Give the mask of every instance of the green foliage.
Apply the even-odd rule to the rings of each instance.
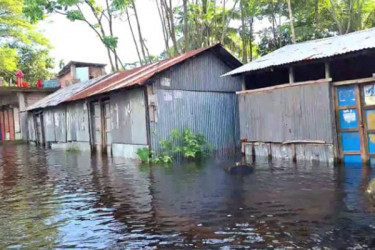
[[[181,132],[177,129],[171,130],[170,134],[167,139],[159,141],[161,150],[158,154],[156,154],[147,148],[138,149],[137,152],[138,159],[143,163],[171,163],[176,156],[180,155],[186,159],[195,159],[205,157],[209,155],[210,151],[210,147],[204,136],[200,134],[194,134],[191,130],[187,128]]]
[[[54,67],[54,61],[49,55],[49,49],[41,49],[35,48],[28,46],[18,47],[18,53],[19,57],[18,64],[18,68],[23,72],[25,76],[25,80],[31,84],[33,84],[39,79],[48,79],[52,76],[50,72]]]
[[[13,83],[15,80],[15,73],[17,69],[21,69],[25,75],[25,80],[31,83],[35,82],[39,78],[44,79],[49,76],[49,69],[53,68],[53,61],[49,56],[49,41],[42,35],[35,31],[35,27],[25,18],[22,12],[23,8],[23,1],[19,0],[0,0],[0,77],[3,77],[5,81],[9,82],[9,79],[13,79]]]
[[[173,157],[178,156],[176,155],[181,154],[183,158],[190,159],[194,159],[207,156],[210,151],[210,147],[204,136],[200,134],[194,134],[191,130],[187,128],[181,132],[179,130],[175,129],[171,131],[169,137],[165,140],[160,140],[161,151],[160,155],[157,157],[161,157],[163,162],[167,162],[172,161]]]
[[[2,74],[3,76],[5,72],[11,72],[17,70],[17,63],[18,57],[16,49],[7,47],[8,46],[3,46],[5,47],[0,47],[0,67],[1,71],[0,72],[0,77]]]
[[[145,148],[138,149],[137,152],[138,159],[143,163],[150,163],[151,161],[151,156],[150,158],[151,153],[149,149],[150,148],[145,147]]]
[[[109,36],[105,36],[104,38],[103,36],[103,42],[107,48],[108,48],[112,50],[116,49],[117,47],[118,42],[118,38],[116,37]]]
[[[84,20],[84,16],[83,15],[80,11],[76,10],[71,10],[66,12],[66,16],[70,21],[83,20]]]

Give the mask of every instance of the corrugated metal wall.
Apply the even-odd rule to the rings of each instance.
[[[213,150],[225,152],[233,152],[240,146],[238,111],[238,104],[235,92],[241,89],[241,79],[233,77],[220,77],[232,69],[218,58],[212,52],[208,52],[174,67],[158,76],[155,80],[153,88],[149,91],[150,117],[151,122],[150,129],[151,141],[152,149],[158,151],[160,148],[160,140],[165,139],[169,136],[172,129],[177,129],[182,130],[189,127],[193,132],[202,134],[209,142]]]
[[[80,102],[74,103],[67,105],[66,109],[67,115],[67,141],[89,142],[90,138],[89,129],[89,118],[88,113],[87,106],[86,102],[82,101]]]
[[[43,111],[43,118],[44,134],[46,142],[54,142],[56,141],[55,132],[54,113],[53,109],[48,109]]]
[[[36,141],[36,133],[35,126],[34,117],[32,113],[28,113],[27,118],[28,134],[28,140],[31,141]]]
[[[44,135],[46,142],[66,142],[67,140],[67,132],[66,127],[67,129],[66,114],[66,110],[64,106],[60,106],[62,107],[57,107],[46,109],[43,112],[43,129]]]
[[[289,140],[321,140],[327,143],[333,143],[333,119],[331,109],[330,85],[327,83],[315,84],[296,86],[239,95],[240,132],[241,138],[245,138],[250,141],[281,142]]]
[[[44,134],[46,142],[63,142],[72,141],[85,142],[89,142],[89,136],[88,115],[86,102],[82,101],[82,102],[73,103],[68,105],[64,105],[43,110],[43,118]]]
[[[211,52],[208,51],[195,58],[190,59],[183,63],[175,66],[160,75],[155,82],[155,86],[159,88],[181,90],[208,91],[229,92],[233,92],[241,90],[241,80],[237,77],[219,77],[232,69],[219,59]]]
[[[111,125],[112,123],[111,131],[112,143],[139,144],[143,145],[147,144],[146,116],[144,92],[143,88],[133,89],[134,90],[123,91],[119,93],[113,94],[110,96],[111,112]]]
[[[177,129],[182,130],[189,127],[194,133],[199,133],[205,136],[213,150],[232,152],[239,146],[238,111],[237,102],[237,96],[233,93],[202,92],[171,90],[157,90],[157,122],[151,122],[151,139],[152,148],[157,151],[160,147],[159,143],[161,139],[167,139],[172,129]]]

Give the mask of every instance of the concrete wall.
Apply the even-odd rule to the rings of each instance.
[[[150,132],[152,149],[156,151],[160,150],[160,140],[167,139],[172,129],[177,129],[182,130],[189,127],[193,132],[202,134],[209,142],[213,150],[218,151],[232,152],[240,146],[237,97],[235,91],[241,90],[241,79],[232,77],[219,77],[232,69],[211,52],[207,52],[197,57],[188,60],[180,65],[173,67],[169,70],[158,75],[154,80],[154,85],[148,89],[148,98],[150,107],[149,111],[150,121]]]

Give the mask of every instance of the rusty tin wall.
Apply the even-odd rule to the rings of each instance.
[[[67,136],[67,140],[69,141],[86,142],[90,142],[89,125],[89,120],[87,104],[84,100],[79,102],[73,103],[66,105]]]
[[[78,142],[89,142],[89,132],[88,117],[87,106],[85,100],[80,102],[72,103],[67,105],[63,105],[56,107],[45,109],[43,112],[43,118],[44,134],[46,142],[67,142],[71,141]]]
[[[32,113],[28,113],[27,118],[28,136],[28,140],[31,141],[36,141],[36,131],[35,126],[34,117]]]
[[[333,123],[334,119],[332,109],[330,86],[328,83],[315,84],[295,86],[265,91],[242,94],[239,95],[240,130],[241,138],[245,138],[250,141],[277,142],[284,142],[290,140],[320,140],[329,143],[334,143]]]
[[[123,91],[110,95],[111,113],[111,131],[112,143],[126,144],[145,145],[147,144],[147,137],[146,116],[145,105],[144,88],[138,88],[133,90]]]
[[[58,106],[60,107],[56,107],[45,109],[43,112],[43,125],[44,135],[46,142],[66,142],[67,140],[67,129],[66,112],[66,108],[63,106]]]

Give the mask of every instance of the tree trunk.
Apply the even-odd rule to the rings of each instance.
[[[143,38],[139,21],[137,13],[136,6],[134,0],[131,1],[135,16],[138,32],[139,38],[141,49],[142,54],[145,62],[149,61],[148,60],[147,56],[146,55],[145,49],[143,45]]]
[[[174,22],[172,6],[172,0],[169,1],[170,5],[169,7],[166,1],[167,0],[162,0],[163,6],[165,10],[168,27],[170,36],[172,40],[174,49],[174,54],[175,56],[179,55],[177,40],[175,34]]]
[[[226,0],[223,0],[223,8],[222,6],[223,10],[222,25],[223,29],[224,29],[226,22]],[[224,45],[223,37],[221,37],[220,42],[221,43]]]
[[[183,7],[184,25],[183,29],[184,43],[184,51],[185,53],[188,49],[188,44],[189,40],[188,33],[188,8],[187,6],[188,0],[183,0]]]
[[[250,58],[250,61],[254,60],[253,59],[253,27],[254,17],[251,17],[250,20],[249,27],[250,33],[249,42],[250,56],[249,54]]]
[[[236,0],[234,4],[229,17],[226,22],[226,23],[223,27],[222,38],[221,36],[221,40],[224,44],[224,41],[227,29],[229,25],[230,21],[231,20],[233,15],[235,11],[235,8],[237,4],[240,0]]]
[[[246,29],[245,17],[246,15],[246,7],[244,3],[245,0],[241,0],[240,2],[241,16],[241,20],[242,30],[241,34],[242,42],[242,48],[243,52],[242,55],[243,55],[242,59],[243,63],[247,63],[248,61],[247,50],[247,46]]]
[[[164,11],[163,12],[164,8],[163,9],[162,4],[161,2],[159,7],[159,2],[160,1],[156,0],[156,3],[162,27],[163,34],[165,46],[166,52],[168,55],[169,51],[169,39],[168,32],[166,27]]]
[[[289,17],[290,21],[291,35],[291,39],[293,43],[296,43],[296,38],[294,26],[294,20],[291,4],[291,0],[287,0],[288,5]]]
[[[132,25],[130,20],[129,11],[128,13],[128,9],[126,6],[125,10],[126,16],[127,14],[128,23],[131,33],[132,37],[136,50],[140,65],[143,65],[143,63],[140,53],[137,42],[135,36]]]

